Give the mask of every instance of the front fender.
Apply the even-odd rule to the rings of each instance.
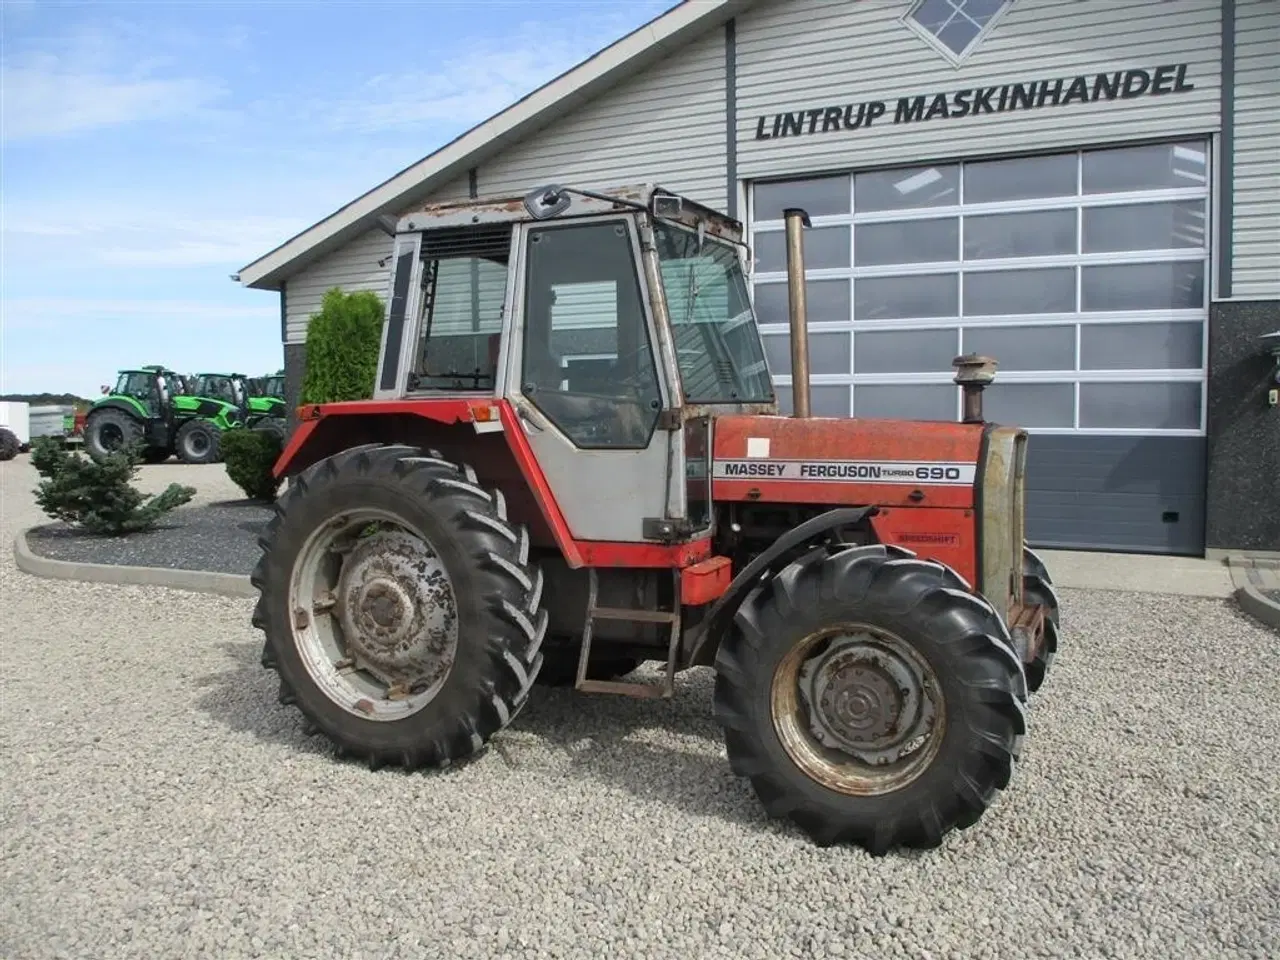
[[[729,627],[740,604],[754,586],[767,576],[773,576],[794,559],[794,551],[821,538],[835,528],[857,524],[876,513],[876,506],[855,508],[836,508],[821,514],[793,528],[760,553],[735,576],[728,589],[714,603],[699,627],[694,644],[687,654],[683,667],[711,665],[720,641]]]

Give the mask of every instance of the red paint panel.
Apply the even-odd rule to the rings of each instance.
[[[348,401],[314,405],[304,405],[297,408],[299,419],[305,421],[319,419],[326,416],[350,414],[374,415],[405,414],[420,416],[446,424],[471,421],[471,409],[472,405],[495,406],[499,401],[486,400],[478,404],[476,400],[464,398],[426,398],[410,400],[370,400]]]
[[[302,450],[318,424],[319,419],[311,419],[300,422],[282,451],[273,468],[273,475],[277,478],[282,477],[293,460]]]
[[[713,461],[751,461],[755,463],[791,464],[776,475],[727,476],[715,475],[712,492],[716,500],[838,504],[866,504],[964,508],[973,506],[973,478],[979,454],[983,426],[958,423],[846,418],[797,418],[761,416],[729,416],[716,419]],[[856,477],[859,464],[898,464],[900,475],[905,468],[931,467],[962,472],[963,480],[944,483],[923,477],[904,482],[877,482],[874,471]],[[817,474],[829,464],[851,470],[848,481]],[[767,456],[748,457],[748,438],[769,446]],[[924,500],[910,498],[917,489],[924,494]],[[801,467],[812,475],[799,476]]]
[[[680,582],[681,604],[687,606],[701,606],[712,602],[726,593],[733,580],[732,560],[725,556],[713,556],[681,571]]]
[[[976,553],[976,529],[974,511],[965,509],[933,509],[910,507],[900,509],[888,508],[871,518],[871,524],[879,540],[884,543],[897,545],[910,550],[923,558],[936,560],[952,568],[975,587],[978,580]]]
[[[581,566],[623,568],[684,569],[712,555],[711,539],[706,539],[682,544],[626,543],[595,541],[571,541],[582,556]]]

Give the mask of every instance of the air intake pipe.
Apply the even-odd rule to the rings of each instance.
[[[953,364],[956,371],[953,381],[962,388],[963,400],[962,423],[980,423],[984,421],[983,402],[983,389],[994,381],[997,361],[992,358],[975,354],[968,354],[954,358]]]
[[[803,209],[789,208],[784,211],[786,236],[793,412],[794,418],[808,418],[810,414],[810,374],[807,329],[807,311],[802,227],[811,227],[810,217]]]

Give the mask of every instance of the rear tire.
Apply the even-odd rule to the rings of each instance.
[[[1038,556],[1028,548],[1023,549],[1023,577],[1024,599],[1026,603],[1042,605],[1046,608],[1043,644],[1035,659],[1025,666],[1028,691],[1033,692],[1041,688],[1058,650],[1060,621],[1059,602],[1047,569]]]
[[[264,418],[253,425],[251,429],[272,434],[278,438],[283,444],[287,436],[287,424],[283,419],[277,418]]]
[[[105,460],[110,454],[130,445],[142,443],[145,428],[137,418],[120,409],[109,407],[89,413],[84,432],[84,447],[90,458],[99,463]]]
[[[182,462],[188,464],[208,464],[218,462],[220,455],[220,430],[208,420],[191,419],[178,430],[175,442],[178,455]]]
[[[832,554],[818,547],[748,594],[737,614],[734,630],[723,640],[716,658],[715,713],[724,731],[732,771],[749,778],[768,815],[791,819],[819,846],[851,841],[878,856],[897,846],[932,848],[951,830],[976,824],[998,791],[1008,785],[1025,729],[1022,702],[1025,678],[1000,617],[982,598],[955,588],[955,577],[939,563],[921,560],[902,548],[875,545],[847,548]]]
[[[9,428],[0,427],[0,462],[8,461],[14,459],[20,451],[21,445],[16,435]]]
[[[266,634],[262,663],[280,674],[280,702],[297,706],[309,729],[323,733],[343,756],[359,757],[371,766],[445,767],[477,753],[524,708],[540,667],[547,617],[541,606],[542,572],[528,561],[528,530],[508,521],[502,492],[481,489],[472,470],[415,447],[371,444],[325,458],[300,475],[276,503],[275,513],[259,540],[264,552],[250,579],[261,594],[251,622]],[[373,524],[386,520],[399,528],[370,533]]]

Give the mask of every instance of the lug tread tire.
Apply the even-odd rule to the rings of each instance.
[[[1023,549],[1023,579],[1024,597],[1027,602],[1043,605],[1047,608],[1046,613],[1044,642],[1041,651],[1031,663],[1026,665],[1027,686],[1030,692],[1035,692],[1042,687],[1058,650],[1060,631],[1060,609],[1057,595],[1046,567],[1038,555],[1028,548]]]
[[[102,463],[112,451],[108,451],[101,443],[100,434],[102,427],[109,424],[117,426],[121,431],[123,439],[121,447],[142,441],[144,434],[144,428],[137,418],[116,407],[106,407],[93,412],[87,418],[84,433],[84,445],[86,453],[96,462]]]
[[[324,733],[340,756],[366,763],[371,767],[443,768],[475,756],[523,710],[543,662],[542,645],[549,619],[542,606],[543,573],[528,562],[528,532],[506,520],[504,499],[472,482],[475,473],[411,446],[368,444],[324,458],[297,476],[278,501],[258,540],[263,552],[249,579],[259,592],[251,623],[266,634],[261,663],[279,674],[279,701],[301,711],[305,731]],[[336,512],[330,504],[345,502],[354,506],[382,504],[426,527],[447,566],[458,606],[459,634],[455,663],[444,686],[430,703],[408,718],[392,722],[361,720],[337,706],[310,680],[293,645],[288,598],[292,563],[307,536]]]
[[[221,431],[211,422],[200,419],[191,419],[182,425],[177,432],[174,443],[179,459],[184,463],[194,465],[215,463],[220,461],[220,445]],[[193,433],[205,432],[210,440],[207,452],[202,456],[190,456],[186,449],[186,441]]]
[[[748,779],[769,816],[793,821],[819,846],[850,841],[879,856],[896,847],[931,848],[940,844],[947,833],[976,824],[999,791],[1007,786],[1025,734],[1025,680],[1001,617],[981,598],[958,589],[961,579],[938,563],[918,559],[903,549],[873,545],[847,548],[833,554],[821,547],[803,556],[749,593],[737,613],[734,627],[721,644],[716,658],[715,715],[724,732],[730,768]],[[934,763],[903,789],[879,796],[853,798],[822,787],[793,763],[774,730],[770,701],[773,670],[794,644],[825,625],[847,619],[861,619],[896,633],[933,664],[946,700],[947,730]]]

